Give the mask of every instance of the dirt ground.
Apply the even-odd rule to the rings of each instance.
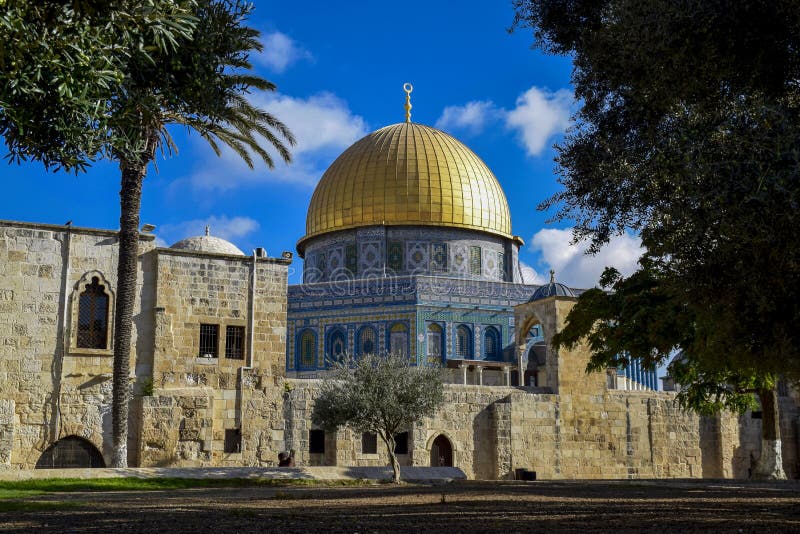
[[[763,484],[732,482],[633,481],[629,482],[462,482],[444,485],[386,485],[359,487],[303,487],[227,488],[163,491],[58,493],[29,497],[25,500],[70,503],[49,511],[0,513],[0,532],[108,532],[117,533],[140,532],[202,533],[211,531],[248,533],[253,532],[484,532],[488,531],[523,532],[539,531],[576,532],[601,531],[623,532],[668,531],[693,532],[800,532],[800,487],[797,483]]]

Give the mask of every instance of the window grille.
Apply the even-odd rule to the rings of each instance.
[[[108,318],[109,298],[99,281],[98,277],[93,277],[91,284],[87,284],[84,291],[79,296],[78,313],[77,348],[105,349],[108,347]]]
[[[212,358],[218,357],[218,335],[219,325],[211,324],[200,324],[199,357]]]
[[[371,354],[375,352],[376,344],[376,335],[375,330],[370,327],[366,327],[361,330],[359,342],[360,354],[364,355],[367,354]]]
[[[241,453],[241,429],[225,429],[224,453]]]
[[[490,327],[486,330],[484,338],[485,350],[485,359],[490,360],[498,360],[498,348],[499,350],[498,334],[495,329]]]
[[[226,326],[226,334],[225,357],[228,359],[244,359],[244,339],[245,330],[243,326]]]
[[[73,468],[102,468],[106,467],[102,456],[95,446],[86,440],[76,436],[68,436],[58,441],[47,448],[42,454],[35,466],[36,469]]]
[[[309,430],[309,454],[325,454],[325,434],[324,430]]]
[[[401,323],[395,323],[390,330],[390,352],[393,354],[399,354],[406,355],[408,343],[408,330],[405,324]]]
[[[440,326],[436,324],[429,324],[427,332],[427,357],[429,362],[433,363],[442,361],[441,357],[442,347],[442,330]]]
[[[362,435],[362,454],[377,454],[377,434],[369,432],[363,432]]]
[[[461,325],[457,328],[456,335],[456,354],[459,359],[468,359],[471,357],[470,344],[470,331],[465,325]]]

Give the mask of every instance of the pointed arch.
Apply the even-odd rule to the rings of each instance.
[[[491,361],[498,361],[502,359],[501,337],[497,328],[493,326],[489,326],[485,328],[483,338],[483,359]]]
[[[327,338],[326,357],[329,362],[341,362],[348,352],[347,339],[347,333],[342,327],[334,327],[329,332]]]
[[[359,331],[357,338],[357,354],[360,356],[368,354],[374,354],[377,349],[377,343],[378,339],[376,330],[371,326],[367,325],[362,327]]]
[[[426,330],[426,358],[429,363],[442,363],[446,360],[446,355],[444,351],[444,339],[442,327],[436,323],[428,323]]]
[[[95,270],[85,272],[74,286],[71,297],[71,307],[70,350],[74,352],[83,352],[105,354],[110,354],[113,350],[113,321],[114,293],[111,285],[102,272]]]

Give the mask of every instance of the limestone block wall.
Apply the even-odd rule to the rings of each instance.
[[[282,405],[286,320],[287,260],[269,258],[257,260],[255,292],[251,291],[253,261],[251,257],[204,254],[168,249],[158,249],[156,264],[157,301],[155,306],[154,361],[152,376],[153,396],[142,399],[141,465],[270,465],[283,447],[283,414]],[[229,358],[226,354],[226,330],[228,326],[244,327],[245,349],[243,359]],[[200,324],[217,325],[217,357],[200,357]],[[241,445],[238,452],[225,452],[226,431],[241,431]],[[248,366],[251,308],[253,312],[253,366]]]
[[[0,401],[6,409],[13,405],[13,414],[0,415],[2,429],[13,425],[13,437],[9,438],[8,430],[0,430],[0,443],[7,439],[13,439],[10,457],[4,456],[0,445],[0,467],[33,468],[44,449],[59,439],[71,435],[82,437],[95,445],[106,460],[110,459],[110,391],[111,387],[114,293],[116,287],[117,233],[112,231],[4,221],[0,221],[0,378]],[[149,313],[154,297],[151,282],[153,274],[152,257],[154,238],[143,234],[140,240],[140,258],[130,361],[132,371],[148,367],[152,359],[152,343],[142,341],[152,338],[152,319]],[[110,298],[107,349],[83,349],[77,347],[78,295],[96,277]],[[132,420],[129,451],[135,451],[136,420]],[[130,462],[137,460],[132,452]]]

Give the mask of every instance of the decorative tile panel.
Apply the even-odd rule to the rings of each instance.
[[[429,255],[427,242],[417,241],[411,241],[406,244],[407,255],[406,264],[406,269],[410,272],[428,272],[428,267]]]
[[[477,276],[481,276],[481,248],[478,246],[470,246],[469,251],[469,268],[470,274]]]
[[[388,243],[387,261],[387,265],[390,270],[397,272],[403,271],[403,243],[398,241],[393,241]]]
[[[445,243],[431,243],[431,270],[435,272],[447,272],[448,267],[447,244]]]

